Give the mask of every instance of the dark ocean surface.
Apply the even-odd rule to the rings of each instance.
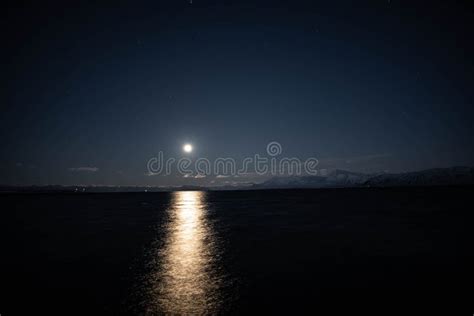
[[[283,313],[332,314],[365,311],[377,312],[381,315],[400,312],[432,315],[434,311],[470,315],[474,312],[473,243],[474,204],[472,187],[429,188],[276,190],[209,192],[184,191],[167,193],[19,194],[0,194],[2,242],[0,315],[99,314],[103,315],[130,314],[144,315],[165,314],[247,314],[252,312]]]

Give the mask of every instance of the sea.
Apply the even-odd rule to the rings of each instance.
[[[352,188],[281,190],[145,192],[141,193],[16,193],[0,194],[0,226],[2,233],[0,315],[158,315],[343,314],[364,313],[410,315],[458,314],[470,315],[474,312],[473,243],[473,187],[409,187],[405,188]]]

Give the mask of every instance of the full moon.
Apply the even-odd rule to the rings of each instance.
[[[183,146],[183,150],[187,153],[188,153],[192,152],[193,148],[191,144],[186,144]]]

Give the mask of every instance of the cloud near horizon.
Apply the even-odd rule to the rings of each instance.
[[[67,170],[74,172],[96,172],[100,169],[96,167],[72,167]]]

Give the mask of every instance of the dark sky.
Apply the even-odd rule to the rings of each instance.
[[[119,2],[109,7],[83,1],[79,4],[40,2],[2,9],[2,64],[0,184],[91,184],[128,185],[209,184],[212,179],[189,179],[178,176],[146,176],[146,161],[162,150],[167,156],[182,157],[181,146],[188,141],[195,146],[193,157],[232,157],[236,159],[264,152],[268,141],[278,141],[283,147],[283,154],[294,157],[317,157],[323,167],[370,172],[395,172],[459,165],[473,165],[474,65],[473,7],[452,2],[348,1],[188,1]]]

